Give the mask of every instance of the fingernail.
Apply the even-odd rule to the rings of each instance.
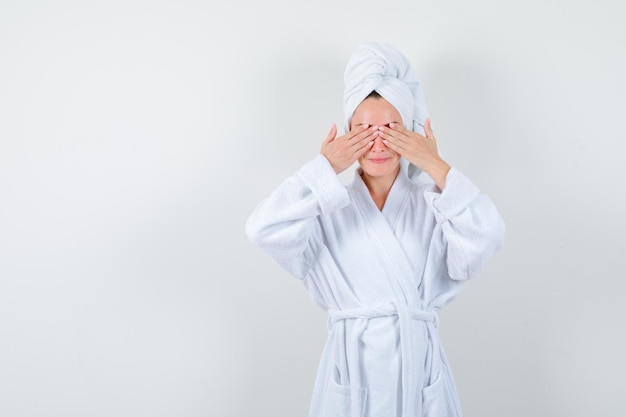
[[[390,123],[389,126],[390,128],[394,129],[396,126],[396,124],[394,123]]]
[[[365,129],[369,128],[369,124],[364,124],[363,127]]]

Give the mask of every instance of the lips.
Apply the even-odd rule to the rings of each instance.
[[[369,161],[376,164],[380,164],[384,163],[390,159],[391,158],[369,158]]]

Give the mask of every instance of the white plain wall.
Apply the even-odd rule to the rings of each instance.
[[[285,177],[316,155],[331,123],[342,120],[342,75],[346,61],[356,42],[376,40],[392,43],[411,58],[422,80],[442,152],[496,202],[507,223],[506,247],[442,314],[442,338],[452,364],[466,417],[625,416],[622,390],[626,387],[625,349],[625,187],[623,114],[626,109],[626,36],[618,1],[504,1],[298,2],[284,0],[231,2],[113,0],[106,2],[5,0],[0,3],[0,417],[62,416],[307,416],[313,380],[325,334],[325,317],[296,282],[246,239],[243,224],[255,205]]]

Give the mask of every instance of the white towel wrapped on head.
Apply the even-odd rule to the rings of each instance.
[[[359,44],[353,52],[347,64],[344,75],[345,88],[344,93],[344,128],[347,133],[350,129],[350,121],[357,106],[374,90],[394,106],[398,110],[407,129],[424,134],[423,127],[428,113],[421,85],[417,75],[406,56],[390,45],[377,42]]]

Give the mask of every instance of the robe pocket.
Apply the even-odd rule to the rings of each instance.
[[[326,390],[322,417],[351,417],[352,400],[351,399],[351,389],[350,385],[344,385],[339,383],[334,376],[331,376]],[[359,407],[358,414],[360,417],[364,416],[367,396],[367,388],[358,388],[358,394],[357,407]]]
[[[458,415],[455,406],[455,399],[445,383],[444,372],[441,371],[433,383],[423,389],[423,416],[450,417],[457,417]]]

